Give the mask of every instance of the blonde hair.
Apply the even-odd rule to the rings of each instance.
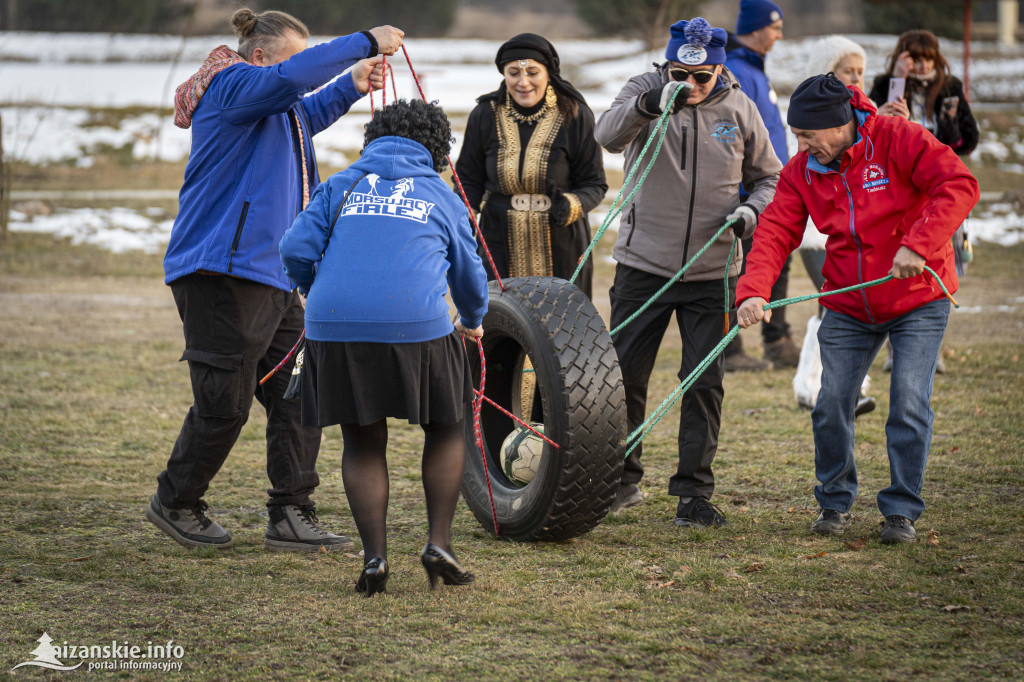
[[[238,53],[246,60],[251,61],[254,50],[259,48],[273,53],[282,37],[292,32],[307,40],[310,32],[303,22],[288,13],[273,10],[257,13],[248,8],[242,8],[234,13],[230,20],[234,33],[239,39]]]

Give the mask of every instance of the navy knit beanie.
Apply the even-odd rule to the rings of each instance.
[[[807,130],[819,130],[840,127],[849,122],[853,116],[853,110],[850,101],[852,97],[851,91],[831,73],[814,76],[801,83],[796,89],[791,97],[787,114],[787,122],[790,127]]]
[[[740,35],[748,34],[783,19],[783,14],[779,6],[770,0],[741,0],[739,12],[736,25],[735,34]]]
[[[724,64],[726,55],[727,32],[723,29],[712,27],[703,17],[697,17],[689,21],[681,20],[670,26],[670,40],[665,52],[666,59],[690,66]]]

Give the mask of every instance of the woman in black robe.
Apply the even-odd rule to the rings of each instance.
[[[560,75],[559,57],[550,42],[537,34],[523,33],[501,45],[494,62],[505,78],[496,91],[481,96],[470,116],[456,168],[473,211],[480,211],[480,227],[501,278],[532,275],[570,278],[592,237],[586,214],[600,203],[607,189],[601,149],[593,138],[594,116],[581,94]],[[575,284],[591,296],[593,264],[589,258]],[[495,274],[484,259],[490,280]]]

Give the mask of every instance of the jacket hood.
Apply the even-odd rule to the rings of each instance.
[[[220,72],[234,65],[248,62],[236,52],[225,45],[220,45],[211,52],[198,71],[176,88],[174,102],[175,107],[174,123],[178,128],[188,129],[191,125],[193,115],[198,105],[213,79]]]
[[[354,163],[351,167],[391,180],[408,177],[436,176],[430,152],[421,144],[408,138],[395,136],[384,136],[373,141],[365,147],[359,160]]]
[[[873,102],[866,96],[864,92],[855,86],[847,86],[852,95],[851,104],[854,109],[865,112],[872,115],[877,112],[877,108]]]

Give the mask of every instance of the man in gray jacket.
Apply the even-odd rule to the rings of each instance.
[[[725,298],[722,281],[728,268],[731,299],[742,260],[740,245],[732,262],[728,262],[732,242],[752,235],[759,214],[773,198],[781,167],[758,109],[741,90],[729,71],[724,69],[726,32],[698,18],[673,24],[665,62],[654,71],[631,78],[596,124],[595,139],[610,152],[625,152],[625,167],[630,169],[666,106],[673,107],[663,145],[648,178],[624,210],[613,255],[618,264],[610,293],[612,329],[630,317],[695,255],[728,220],[734,220],[733,229],[720,236],[671,288],[613,338],[625,384],[629,430],[635,430],[645,418],[648,380],[662,339],[674,311],[684,347],[679,378],[685,378],[723,337]],[[682,397],[678,470],[669,483],[669,494],[679,497],[675,525],[719,526],[727,523],[724,515],[710,500],[715,486],[711,466],[717,447],[723,395],[723,364],[720,356]],[[613,509],[635,506],[643,500],[637,485],[643,475],[640,446],[628,458]],[[741,182],[750,194],[741,205],[737,194]]]

